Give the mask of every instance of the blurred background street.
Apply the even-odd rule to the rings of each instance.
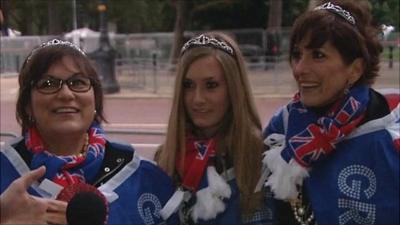
[[[291,26],[296,18],[304,11],[313,8],[325,0],[198,0],[194,1],[178,0],[71,0],[55,1],[51,0],[27,1],[0,0],[0,23],[1,27],[0,42],[0,79],[1,87],[0,91],[1,107],[0,142],[3,143],[20,134],[20,129],[15,118],[15,102],[18,89],[17,75],[26,57],[35,46],[54,38],[67,40],[79,46],[85,51],[95,65],[102,82],[105,94],[105,111],[108,122],[104,127],[109,137],[113,139],[133,144],[142,155],[152,159],[155,149],[163,140],[170,109],[175,77],[175,66],[183,42],[200,33],[219,30],[229,34],[237,41],[246,61],[249,77],[262,123],[265,125],[277,109],[289,100],[296,90],[287,59]],[[399,0],[369,0],[368,2],[377,23],[382,30],[380,37],[383,48],[380,74],[374,87],[380,90],[400,92],[399,59],[400,61]]]
[[[151,159],[156,148],[163,140],[170,109],[174,75],[169,72],[165,71],[155,74],[158,78],[157,83],[157,88],[154,89],[152,78],[147,78],[146,85],[138,86],[132,86],[132,83],[135,78],[117,74],[117,79],[121,87],[120,92],[112,94],[105,95],[105,113],[108,123],[103,125],[109,137],[113,139],[133,144],[140,153],[140,154]],[[262,70],[249,70],[250,79],[258,110],[261,119],[264,126],[276,110],[281,106],[287,102],[296,90],[291,75],[290,69],[287,63],[282,62],[274,67],[274,69]],[[9,140],[12,136],[20,133],[20,128],[15,119],[15,105],[18,88],[17,76],[1,76],[0,80],[1,86],[1,109],[0,114],[1,120],[0,129],[3,134],[1,137],[2,142]],[[386,61],[382,63],[381,75],[374,86],[375,88],[395,91],[400,92],[399,86],[400,82],[399,69],[399,62],[395,63],[393,68],[389,69]]]

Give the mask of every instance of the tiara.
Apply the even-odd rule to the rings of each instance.
[[[181,55],[187,50],[193,47],[197,47],[208,46],[219,49],[231,55],[232,56],[234,56],[234,52],[232,47],[227,44],[226,42],[215,39],[217,38],[210,37],[204,34],[203,34],[191,39],[184,44],[181,50]]]
[[[327,10],[332,12],[338,15],[347,20],[350,24],[355,25],[355,20],[354,18],[349,11],[342,9],[341,7],[330,2],[329,2],[322,5],[316,7],[314,10]]]
[[[69,47],[74,49],[81,53],[82,55],[86,56],[85,52],[77,46],[74,44],[70,42],[57,39],[54,39],[47,42],[42,43],[40,46],[32,50],[32,51],[27,60],[28,62],[30,59],[35,53],[36,52],[41,49],[44,48],[51,46],[58,46],[60,45]]]

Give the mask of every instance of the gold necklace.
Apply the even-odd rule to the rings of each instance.
[[[301,188],[298,194],[297,199],[290,201],[290,204],[295,218],[297,222],[301,225],[309,225],[314,219],[314,215],[311,208],[309,204],[305,205],[303,205],[303,198]]]
[[[88,145],[89,145],[89,137],[87,132],[85,135],[85,141],[83,146],[82,147],[82,148],[79,153],[78,156],[84,156],[86,154]]]

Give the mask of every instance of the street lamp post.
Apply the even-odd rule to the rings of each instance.
[[[120,88],[115,78],[114,69],[114,62],[116,53],[110,44],[108,33],[107,23],[107,19],[106,10],[107,12],[106,0],[99,0],[98,9],[100,16],[100,33],[99,48],[95,51],[90,54],[90,57],[95,60],[98,72],[102,83],[103,89],[105,93],[114,93],[119,92]]]

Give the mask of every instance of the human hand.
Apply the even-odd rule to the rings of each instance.
[[[1,220],[1,224],[33,224],[37,225],[44,224],[67,225],[66,214],[67,203],[62,201],[50,199],[44,199],[39,197],[31,196],[27,191],[27,190],[31,184],[43,176],[45,172],[45,167],[43,166],[26,174],[14,181],[9,186],[0,197]]]
[[[63,201],[50,199],[46,199],[47,205],[48,206],[46,215],[45,217],[48,224],[55,225],[67,225],[68,223],[67,224],[66,212],[68,203]]]
[[[40,178],[44,175],[45,171],[45,167],[43,166],[26,174],[12,182],[8,188],[1,194],[0,199],[0,204],[1,214],[0,218],[1,224],[46,224],[45,217],[47,209],[47,203],[45,199],[38,198],[30,195],[27,190],[32,183]]]

